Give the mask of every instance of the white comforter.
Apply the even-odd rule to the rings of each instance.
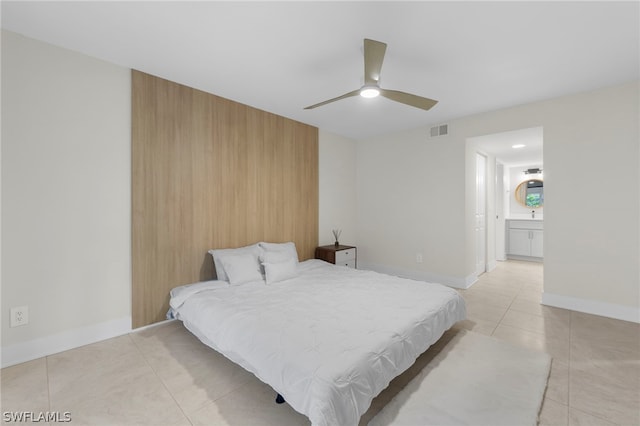
[[[464,301],[456,291],[442,285],[403,279],[373,272],[351,269],[316,260],[299,263],[297,278],[270,285],[260,282],[234,286],[217,280],[173,289],[170,303],[173,315],[203,342],[253,373],[283,396],[292,408],[308,416],[313,425],[357,425],[361,416],[369,407],[372,399],[386,387],[392,379],[404,371],[453,324],[466,316]]]

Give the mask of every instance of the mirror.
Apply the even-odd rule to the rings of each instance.
[[[515,190],[515,199],[522,205],[529,208],[536,208],[543,207],[544,202],[543,181],[540,179],[530,179],[520,183]]]

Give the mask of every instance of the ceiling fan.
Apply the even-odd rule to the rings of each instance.
[[[381,70],[387,45],[385,43],[368,39],[364,39],[364,84],[361,88],[342,95],[304,108],[305,109],[312,109],[321,106],[343,99],[359,95],[366,98],[371,98],[379,96],[379,95],[394,101],[425,110],[432,108],[438,101],[400,91],[385,89],[381,88],[379,84]]]

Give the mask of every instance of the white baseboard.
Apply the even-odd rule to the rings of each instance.
[[[461,289],[467,289],[477,281],[477,277],[474,273],[466,277],[456,277],[433,274],[428,272],[398,268],[372,263],[358,261],[358,269],[363,269],[416,280],[439,283],[451,287]]]
[[[544,258],[540,257],[525,256],[509,254],[508,256],[507,254],[507,260],[515,260],[528,261],[542,263],[544,262]]]
[[[134,333],[146,330],[157,327],[157,326],[164,325],[171,322],[177,321],[178,320],[171,318],[173,319],[168,319],[164,320],[144,326],[131,330],[132,333]]]
[[[132,331],[131,324],[131,316],[118,319],[112,320],[77,329],[66,331],[48,336],[14,344],[1,348],[1,366],[2,368],[32,360],[57,353],[89,344],[130,333]]]
[[[478,275],[474,273],[466,277],[465,278],[464,283],[465,281],[464,287],[457,287],[455,288],[467,289],[469,288],[478,281]]]
[[[566,309],[616,319],[638,323],[640,323],[640,308],[590,300],[548,293],[542,293],[541,303],[544,305]]]

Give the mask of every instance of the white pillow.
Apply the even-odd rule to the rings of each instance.
[[[289,258],[284,261],[271,263],[269,262],[264,262],[263,265],[265,270],[266,284],[272,284],[278,282],[287,280],[296,276],[297,274],[297,262],[294,258]]]
[[[274,243],[260,242],[259,245],[264,251],[265,254],[273,252],[281,254],[283,259],[286,258],[293,258],[297,264],[299,260],[296,248],[295,243],[291,242],[283,243]]]
[[[276,263],[283,262],[287,260],[291,259],[295,260],[291,254],[288,250],[282,250],[278,251],[265,251],[260,255],[260,259],[261,263],[267,262],[268,263]]]
[[[227,274],[230,285],[237,285],[253,281],[261,281],[263,277],[260,270],[260,266],[253,254],[247,253],[248,254],[227,255],[222,258],[221,261],[226,274]]]
[[[214,249],[207,251],[212,255],[214,262],[217,280],[229,281],[227,274],[224,269],[222,262],[222,259],[227,255],[252,254],[255,258],[257,267],[259,268],[259,257],[262,252],[262,250],[258,243],[252,245],[238,248],[226,249]]]

